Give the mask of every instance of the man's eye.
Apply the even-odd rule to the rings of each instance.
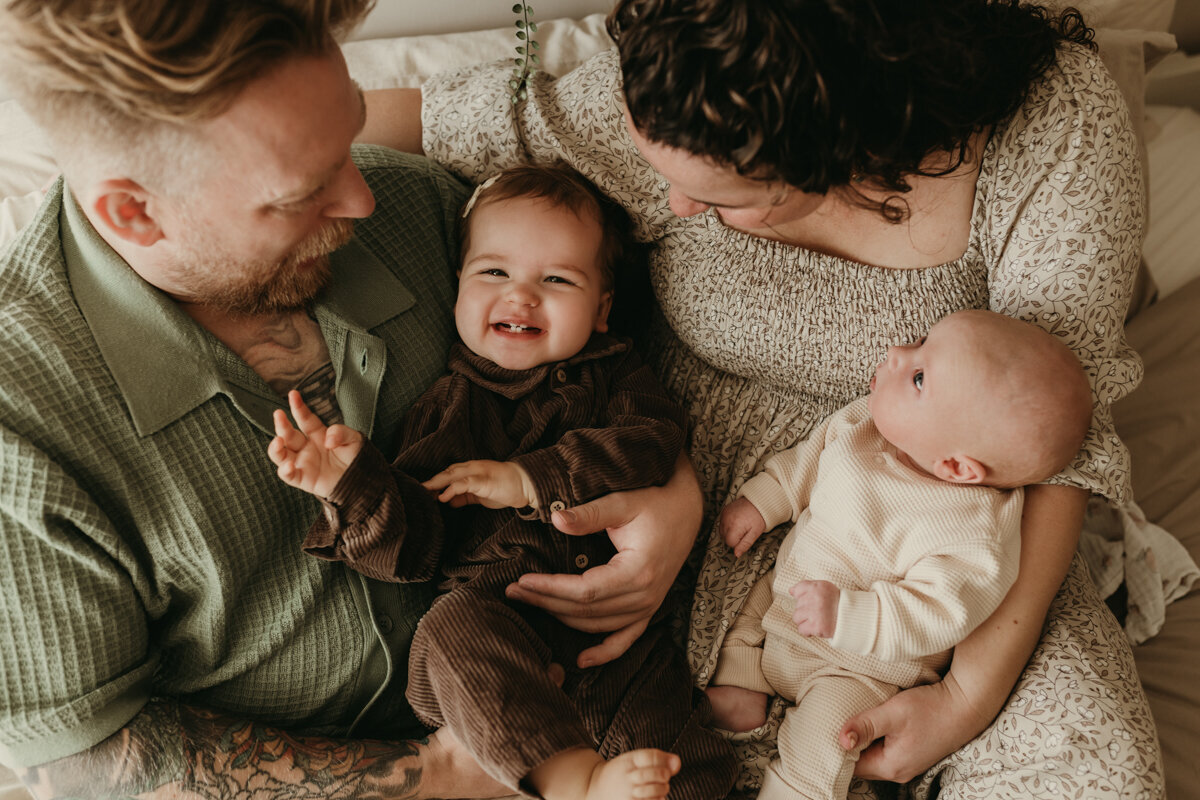
[[[913,376],[913,383],[915,387],[919,390],[923,389],[923,382],[924,376],[923,371],[917,371]]]

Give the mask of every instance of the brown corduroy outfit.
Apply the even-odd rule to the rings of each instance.
[[[369,577],[389,581],[429,580],[440,569],[443,592],[419,624],[411,648],[407,696],[416,714],[431,726],[449,726],[489,774],[514,789],[529,792],[524,776],[553,755],[577,746],[598,750],[606,759],[638,747],[655,747],[679,754],[684,768],[671,782],[671,798],[721,798],[731,789],[738,765],[727,741],[706,727],[710,709],[702,693],[695,689],[685,661],[662,622],[652,624],[621,658],[600,667],[577,669],[576,655],[602,637],[576,631],[542,611],[506,600],[503,589],[525,572],[579,572],[607,561],[615,552],[606,534],[567,537],[548,524],[552,509],[577,505],[608,493],[665,483],[684,441],[682,414],[626,343],[597,333],[581,353],[566,361],[525,371],[505,370],[457,344],[451,353],[449,372],[420,397],[406,417],[396,459],[390,470],[377,448],[366,446],[332,493],[303,546],[315,556],[341,560]],[[539,509],[447,508],[418,483],[452,463],[473,459],[513,460],[529,473],[539,498]],[[564,666],[567,678],[560,690],[547,675],[550,662]]]

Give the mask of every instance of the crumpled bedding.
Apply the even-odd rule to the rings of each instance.
[[[1123,590],[1122,604],[1114,609],[1123,620],[1124,629],[1132,644],[1140,644],[1159,632],[1165,622],[1167,605],[1187,594],[1200,578],[1200,569],[1187,550],[1176,537],[1163,528],[1147,520],[1140,506],[1132,502],[1122,507],[1114,507],[1097,497],[1090,501],[1079,545],[1080,551],[1102,598],[1108,599]]]

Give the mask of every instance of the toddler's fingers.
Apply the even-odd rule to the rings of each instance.
[[[288,394],[288,400],[293,416],[301,432],[310,437],[320,432],[325,426],[321,421],[308,407],[297,390],[290,390]]]

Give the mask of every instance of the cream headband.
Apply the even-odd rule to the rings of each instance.
[[[500,176],[499,172],[498,174],[492,176],[482,183],[478,185],[465,205],[461,214],[462,219],[466,219],[474,207],[478,199],[483,192],[495,184]]]

